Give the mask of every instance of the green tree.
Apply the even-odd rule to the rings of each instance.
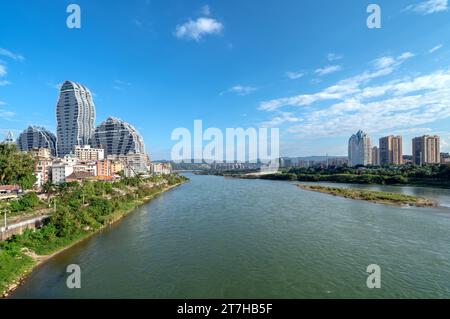
[[[32,154],[18,151],[15,145],[4,144],[0,144],[0,184],[18,184],[24,189],[31,189],[36,181],[36,178],[33,174],[36,162]]]

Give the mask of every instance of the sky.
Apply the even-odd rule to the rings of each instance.
[[[65,79],[82,83],[93,92],[97,112],[96,125],[111,115],[133,124],[143,136],[147,150],[153,159],[169,159],[172,145],[171,134],[174,129],[184,127],[193,130],[194,120],[202,120],[204,127],[230,128],[275,127],[280,129],[280,152],[282,156],[347,155],[347,139],[359,129],[366,131],[377,146],[379,137],[397,133],[404,137],[404,154],[411,154],[411,137],[427,134],[441,135],[442,151],[450,152],[450,13],[447,0],[343,0],[339,1],[319,0],[126,0],[70,0],[0,0],[0,138],[10,130],[17,136],[29,125],[41,125],[55,132],[55,111],[59,86]],[[81,29],[68,29],[66,7],[73,2],[81,7]],[[369,29],[366,22],[368,17],[367,5],[377,3],[381,9],[381,29]]]

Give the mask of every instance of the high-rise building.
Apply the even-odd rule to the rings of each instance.
[[[376,146],[375,145],[372,149],[372,165],[377,166],[381,165],[380,164],[380,155],[379,148]]]
[[[42,127],[36,126],[30,126],[21,133],[17,141],[18,148],[22,151],[31,151],[34,149],[49,149],[52,156],[56,156],[56,139],[55,135],[46,129]]]
[[[426,136],[417,137],[412,140],[413,162],[418,165],[427,164],[438,164],[440,161],[440,140],[439,136],[434,136],[424,135]]]
[[[61,88],[56,110],[57,124],[57,153],[59,157],[64,157],[65,155],[73,152],[75,146],[89,145],[94,132],[95,112],[95,107],[90,90],[83,85],[70,81],[65,81]]]
[[[3,143],[8,144],[16,144],[15,142],[13,133],[10,130],[6,135],[4,140]]]
[[[390,136],[382,137],[379,141],[379,147],[380,165],[399,165],[403,164],[403,157],[402,140],[402,136],[394,136]]]
[[[348,148],[349,166],[363,165],[372,165],[372,149],[370,137],[366,133],[361,130],[359,130],[356,134],[352,135],[350,139],[349,138]]]
[[[92,142],[92,146],[96,148],[101,148],[105,150],[107,156],[110,155],[126,155],[130,153],[139,154],[145,154],[145,149],[143,139],[134,127],[127,123],[117,118],[110,117],[103,122],[96,128]]]

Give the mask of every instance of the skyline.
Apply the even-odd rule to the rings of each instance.
[[[20,1],[6,4],[0,15],[0,115],[1,139],[10,129],[17,137],[29,125],[40,125],[56,132],[55,108],[58,96],[58,85],[68,79],[82,83],[90,89],[98,112],[95,125],[108,116],[118,117],[134,125],[143,136],[148,151],[154,159],[169,159],[171,147],[176,143],[170,140],[171,131],[179,126],[192,129],[194,120],[202,119],[208,127],[280,127],[280,156],[346,155],[349,136],[361,128],[375,140],[387,135],[402,135],[406,141],[418,136],[428,134],[441,136],[442,152],[450,152],[450,40],[445,36],[450,30],[448,4],[446,0],[378,2],[382,9],[382,29],[372,31],[365,26],[367,2],[334,4],[323,1],[311,2],[285,1],[281,5],[259,0],[257,13],[252,8],[257,1],[217,3],[205,1],[171,1],[163,3],[135,0],[125,10],[118,1],[110,1],[108,6],[76,0],[82,10],[82,29],[70,30],[65,25],[67,1],[46,6]],[[405,143],[404,154],[411,154],[411,143]],[[249,16],[253,24],[246,23]]]

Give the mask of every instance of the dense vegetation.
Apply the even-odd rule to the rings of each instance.
[[[337,196],[348,198],[368,201],[378,203],[393,205],[402,205],[425,206],[434,206],[435,204],[430,200],[414,196],[395,193],[355,189],[332,187],[327,187],[315,185],[297,185],[302,189],[325,193]]]
[[[187,178],[177,175],[167,175],[163,176],[154,176],[144,179],[139,177],[129,178],[124,178],[117,182],[111,183],[101,181],[78,183],[68,183],[58,186],[46,185],[45,190],[49,195],[49,202],[52,207],[56,206],[56,210],[41,229],[34,231],[30,230],[19,236],[14,236],[7,241],[0,243],[0,293],[6,288],[7,284],[31,267],[34,263],[23,251],[32,251],[39,255],[47,255],[67,246],[95,232],[105,226],[119,219],[135,207],[171,186],[184,182]],[[34,204],[36,199],[32,194],[30,198],[22,197],[20,205],[28,206]]]
[[[4,144],[0,144],[0,185],[13,184],[20,185],[24,189],[31,189],[36,181],[36,177],[33,174],[35,163],[35,159],[31,154],[18,151],[15,145]]]
[[[424,166],[408,165],[384,167],[346,167],[348,166],[325,168],[320,167],[300,168],[291,168],[282,170],[280,173],[263,176],[261,178],[269,179],[284,180],[316,182],[326,181],[330,182],[369,184],[417,184],[432,185],[450,187],[450,166],[446,165],[428,165]]]

